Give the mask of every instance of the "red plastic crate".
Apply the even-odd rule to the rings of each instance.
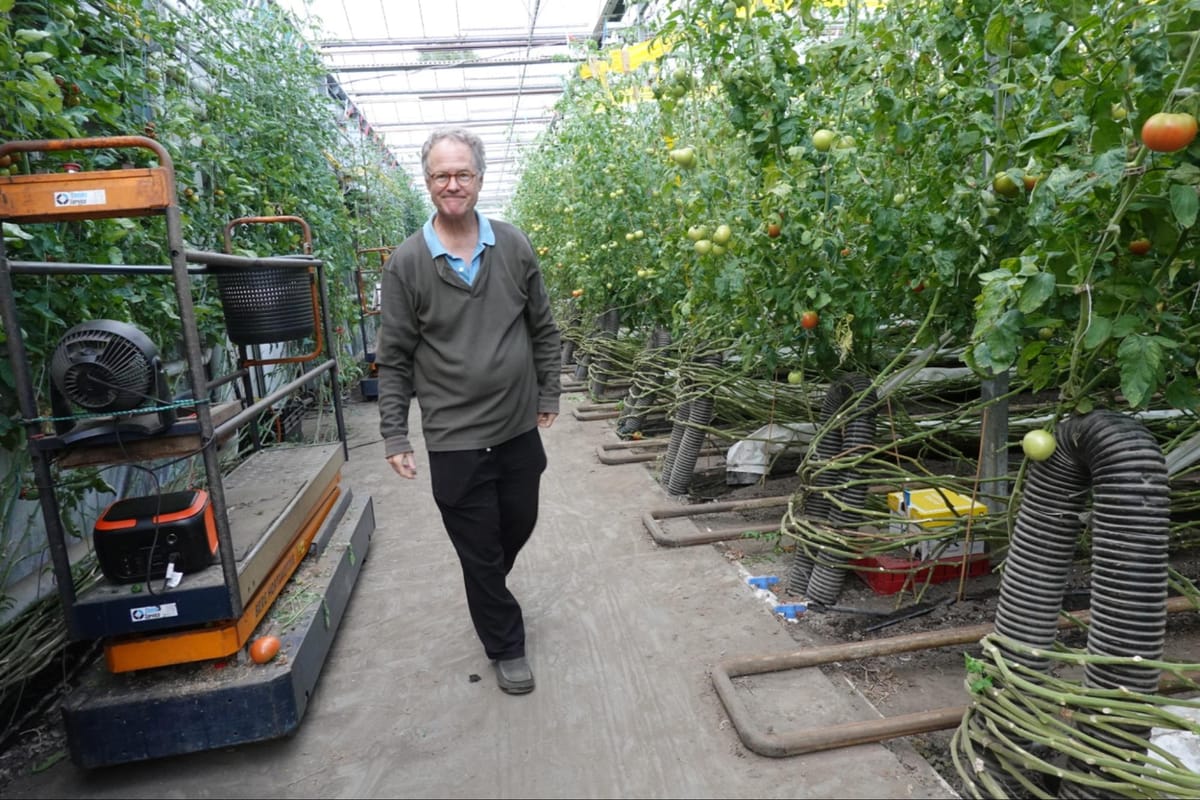
[[[877,594],[890,595],[908,588],[915,588],[929,583],[936,584],[958,579],[962,566],[962,556],[957,556],[929,561],[912,560],[894,556],[876,556],[856,559],[851,562],[860,578]],[[988,573],[990,566],[988,554],[982,553],[970,556],[967,569],[967,577],[974,577]]]

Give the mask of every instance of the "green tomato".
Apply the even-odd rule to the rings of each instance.
[[[701,255],[705,255],[711,252],[714,247],[710,239],[700,239],[694,243],[694,248],[695,252]]]
[[[1012,176],[1006,172],[996,173],[993,182],[993,188],[997,194],[1009,198],[1017,196],[1020,192],[1020,186]]]
[[[803,382],[803,373],[800,371],[790,371],[787,376],[787,380],[789,384],[797,385]]]
[[[833,145],[837,135],[832,131],[828,129],[819,129],[813,134],[812,141],[813,145],[818,151],[825,152],[829,150]]]
[[[713,233],[712,239],[715,244],[724,245],[728,243],[732,236],[732,231],[729,225],[725,224],[720,224]]]
[[[669,154],[670,158],[679,166],[686,169],[694,168],[696,161],[696,156],[694,148],[690,147],[679,148],[671,150]]]
[[[1056,440],[1050,432],[1036,428],[1026,433],[1022,441],[1022,448],[1027,457],[1035,461],[1044,461],[1052,455],[1056,448]]]

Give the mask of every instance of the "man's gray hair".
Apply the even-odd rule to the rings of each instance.
[[[439,141],[449,140],[464,144],[470,148],[476,171],[482,176],[486,168],[485,148],[481,139],[471,131],[461,128],[440,128],[431,133],[423,145],[421,151],[421,162],[423,172],[428,176],[428,157],[431,150]]]

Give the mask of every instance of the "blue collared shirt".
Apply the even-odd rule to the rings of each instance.
[[[444,254],[450,266],[468,285],[472,285],[478,273],[484,248],[495,244],[495,236],[489,219],[475,211],[479,228],[479,239],[469,264],[449,252],[438,238],[433,226],[433,220],[436,213],[427,220],[423,227],[423,233],[425,242],[434,258]]]

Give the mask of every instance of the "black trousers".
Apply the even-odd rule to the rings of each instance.
[[[537,427],[500,445],[480,450],[429,452],[432,493],[461,564],[469,611],[476,631],[489,658],[503,660],[525,655],[525,629],[520,605],[507,586],[506,579],[535,526],[538,514],[540,476],[548,464]]]

